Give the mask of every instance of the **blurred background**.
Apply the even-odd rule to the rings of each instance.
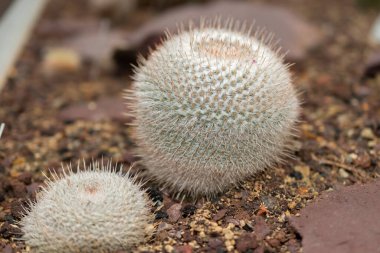
[[[42,47],[40,41],[40,56],[42,60],[44,75],[53,75],[54,68],[59,68],[58,64],[62,64],[66,70],[78,68],[84,64],[89,64],[95,67],[94,71],[104,70],[122,73],[130,71],[131,64],[135,64],[138,53],[147,56],[149,48],[158,45],[166,29],[173,33],[177,32],[178,24],[188,24],[189,20],[197,22],[203,17],[212,17],[221,16],[223,21],[230,18],[256,24],[255,28],[263,28],[274,34],[280,45],[287,54],[287,61],[292,62],[299,62],[305,58],[310,50],[317,50],[321,43],[325,43],[321,57],[326,53],[334,54],[334,47],[331,42],[338,41],[348,44],[354,39],[366,44],[361,52],[363,57],[369,57],[365,62],[372,66],[363,70],[366,76],[373,76],[375,55],[362,51],[370,47],[376,47],[380,40],[380,18],[377,23],[376,16],[379,9],[380,1],[376,0],[342,0],[333,3],[329,1],[293,0],[278,1],[274,0],[260,1],[176,0],[83,0],[72,2],[56,0],[38,0],[33,3],[29,2],[27,10],[47,5],[42,18],[32,33],[44,42]],[[18,16],[13,23],[8,23],[1,29],[4,39],[15,30],[17,25],[26,26],[34,20],[29,17],[30,12],[21,9],[12,13],[11,6],[26,0],[3,0],[0,4],[0,15],[5,19],[7,9],[9,15]],[[18,33],[31,33],[32,25],[25,30]],[[3,42],[0,46],[5,47],[12,43]],[[34,16],[39,16],[41,12],[35,12]],[[20,25],[25,18],[25,25]]]

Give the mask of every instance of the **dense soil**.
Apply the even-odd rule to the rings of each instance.
[[[297,215],[307,202],[311,201],[324,191],[346,185],[369,182],[380,176],[380,79],[362,79],[367,55],[375,50],[367,41],[368,33],[377,12],[370,10],[361,10],[351,1],[310,0],[306,1],[287,0],[283,1],[269,1],[287,6],[319,28],[325,36],[323,43],[292,68],[295,84],[303,101],[303,109],[297,142],[297,149],[285,163],[271,168],[214,199],[178,203],[152,183],[146,185],[151,197],[158,202],[159,209],[156,213],[157,233],[148,243],[139,246],[138,251],[221,252],[236,250],[240,252],[300,252],[302,239],[288,223],[288,217]],[[61,162],[68,163],[83,159],[110,158],[129,167],[134,160],[132,156],[134,147],[129,136],[129,128],[121,121],[110,120],[96,121],[72,120],[65,121],[57,119],[57,115],[66,107],[79,102],[91,102],[103,97],[121,96],[123,89],[128,88],[131,82],[128,72],[115,74],[97,70],[92,64],[88,64],[79,72],[56,76],[44,76],[41,69],[42,55],[47,46],[58,43],[62,36],[44,36],[36,32],[29,41],[4,89],[0,94],[0,121],[5,122],[6,127],[0,142],[0,248],[4,248],[3,252],[19,252],[26,246],[16,239],[22,235],[17,222],[22,214],[21,205],[25,204],[27,199],[34,199],[37,188],[44,180],[43,174],[55,169],[59,172]],[[83,19],[92,15],[86,12],[81,2],[57,0],[51,3],[37,26],[36,30],[47,22],[63,18]],[[131,19],[148,20],[158,10],[148,4],[141,5]],[[137,22],[133,20],[122,28],[132,31]],[[175,217],[179,209],[180,217]],[[159,9],[167,7],[160,4]]]

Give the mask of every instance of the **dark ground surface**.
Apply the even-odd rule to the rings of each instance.
[[[380,177],[380,79],[361,80],[367,56],[375,49],[367,42],[369,30],[377,12],[360,10],[350,1],[311,0],[305,1],[287,0],[281,2],[322,30],[325,35],[323,43],[292,68],[296,86],[301,92],[303,108],[298,146],[293,159],[281,165],[271,168],[244,183],[240,188],[231,190],[210,201],[185,202],[174,205],[175,201],[149,183],[150,197],[162,201],[161,209],[156,213],[158,232],[152,239],[139,247],[139,251],[218,252],[230,251],[265,252],[299,252],[303,240],[288,223],[289,216],[297,216],[301,209],[324,191],[352,184],[369,182]],[[0,121],[7,124],[0,142],[0,246],[4,252],[21,251],[24,247],[23,243],[13,240],[20,236],[20,230],[16,224],[21,214],[20,206],[29,198],[34,198],[37,187],[44,181],[43,172],[48,174],[49,169],[55,168],[59,170],[61,162],[75,162],[79,159],[109,158],[128,166],[132,161],[133,145],[129,138],[130,131],[122,121],[58,121],[57,116],[62,109],[78,102],[91,102],[103,97],[121,96],[123,89],[128,88],[131,82],[127,74],[116,75],[96,71],[88,64],[81,71],[61,76],[46,77],[41,72],[42,52],[49,45],[59,42],[59,36],[46,38],[35,32],[25,49],[10,79],[0,95]],[[48,8],[38,26],[51,20],[62,18],[80,19],[87,15],[76,1],[54,1]],[[151,6],[148,11],[142,7],[133,15],[147,21],[154,11]],[[126,29],[133,29],[134,22],[130,22]]]
[[[4,12],[5,12],[12,2],[12,0],[3,0],[5,1],[1,1],[0,4],[0,18],[1,18]]]

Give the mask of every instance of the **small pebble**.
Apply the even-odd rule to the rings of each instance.
[[[343,178],[348,178],[349,177],[349,173],[345,170],[341,168],[340,168],[338,172],[339,172],[339,175]]]
[[[241,225],[240,224],[240,222],[236,219],[232,217],[228,216],[227,218],[226,216],[226,221],[227,223],[231,223],[237,226]]]
[[[282,243],[278,240],[274,238],[270,238],[272,239],[268,239],[267,241],[272,247],[276,248],[280,246],[281,244]]]
[[[254,249],[258,247],[258,243],[255,235],[251,233],[244,233],[237,239],[236,248],[238,251],[239,252],[245,252],[250,249]]]
[[[367,139],[372,140],[376,138],[376,137],[373,132],[370,128],[364,128],[361,132],[361,137]]]
[[[210,238],[208,244],[209,247],[215,249],[220,247],[223,246],[223,241],[219,238]]]
[[[215,221],[219,221],[220,220],[224,217],[227,212],[227,209],[221,209],[223,210],[219,210],[213,217],[214,222]]]
[[[266,237],[265,236],[269,234],[271,230],[270,229],[268,225],[266,223],[264,218],[260,216],[256,216],[255,219],[255,223],[254,230],[256,234],[258,240],[262,240]]]
[[[78,71],[81,66],[81,60],[78,54],[77,55],[74,51],[67,48],[53,48],[48,50],[43,59],[42,66],[44,74],[48,76],[53,76],[59,74]]]
[[[165,245],[164,247],[165,251],[171,253],[169,252],[173,252],[174,249],[173,246],[169,245]]]
[[[175,246],[175,248],[174,252],[179,253],[192,253],[192,247],[189,245],[182,245],[178,246]]]
[[[159,224],[157,228],[157,232],[159,232],[165,230],[169,230],[173,228],[173,225],[163,222]]]
[[[169,220],[170,222],[174,222],[178,221],[179,217],[180,219],[181,213],[181,206],[182,208],[181,204],[177,203],[175,204],[173,204],[167,211],[168,217],[169,215]]]

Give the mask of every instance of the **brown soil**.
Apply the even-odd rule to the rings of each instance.
[[[300,131],[294,158],[281,165],[271,168],[244,183],[241,187],[233,189],[210,201],[186,202],[180,203],[180,216],[176,217],[176,208],[169,209],[176,202],[152,184],[147,185],[151,198],[162,203],[161,209],[156,212],[157,234],[147,243],[139,246],[138,250],[142,252],[166,251],[189,252],[222,252],[236,250],[240,252],[300,252],[301,238],[288,224],[288,217],[295,215],[310,201],[326,190],[361,182],[368,182],[380,176],[380,79],[362,80],[361,75],[364,69],[366,57],[373,49],[367,41],[369,29],[376,15],[375,11],[358,9],[352,1],[309,0],[305,1],[286,0],[269,2],[280,3],[290,8],[321,29],[325,35],[324,43],[292,68],[296,85],[300,91],[303,102],[303,112],[299,127]],[[108,74],[95,70],[92,65],[85,66],[80,72],[50,77],[42,76],[41,63],[43,49],[61,39],[60,35],[46,37],[36,32],[29,41],[4,89],[0,95],[0,121],[5,122],[6,127],[0,142],[0,247],[5,252],[19,252],[26,246],[16,239],[21,235],[17,222],[22,214],[22,206],[29,198],[34,199],[37,188],[44,180],[42,173],[49,173],[49,169],[59,169],[61,162],[75,162],[79,159],[111,158],[115,161],[128,165],[132,162],[133,145],[129,137],[129,129],[120,121],[61,121],[56,118],[62,109],[77,102],[89,102],[104,97],[121,96],[123,89],[129,87],[131,80],[128,73]],[[50,4],[36,30],[50,20],[70,17],[81,20],[90,16],[79,1],[55,0]],[[138,20],[147,20],[154,12],[154,6],[140,6],[139,11],[134,14]],[[134,21],[124,29],[133,29]]]

